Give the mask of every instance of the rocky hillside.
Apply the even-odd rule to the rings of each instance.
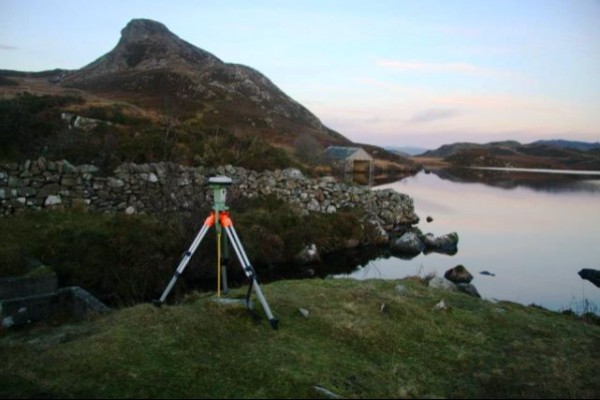
[[[79,70],[66,73],[60,83],[63,87],[80,89],[115,99],[126,99],[142,106],[164,111],[166,101],[174,103],[187,114],[185,118],[197,118],[205,125],[214,125],[246,131],[251,130],[278,136],[284,141],[286,136],[295,137],[301,134],[308,134],[328,143],[348,143],[347,139],[324,126],[316,116],[283,92],[261,73],[244,65],[226,63],[215,56],[181,39],[170,31],[161,23],[144,19],[134,19],[121,31],[121,38],[115,48],[95,61]]]
[[[124,28],[120,39],[114,49],[79,70],[56,69],[42,72],[0,71],[0,160],[13,162],[43,156],[49,159],[66,159],[80,163],[92,163],[109,171],[123,162],[152,162],[167,161],[190,165],[215,165],[229,163],[259,170],[291,167],[305,161],[296,154],[299,141],[315,143],[313,158],[317,158],[328,145],[352,145],[348,139],[327,127],[312,113],[281,90],[263,74],[247,66],[228,63],[176,36],[161,23],[144,19],[134,19]],[[394,169],[416,169],[414,163],[373,146],[375,157],[388,162],[391,156]],[[77,124],[84,118],[93,119],[85,128]]]

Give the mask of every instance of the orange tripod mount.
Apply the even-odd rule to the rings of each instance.
[[[183,255],[174,275],[161,296],[159,300],[154,300],[154,304],[159,307],[163,304],[178,279],[181,275],[209,229],[215,226],[217,231],[218,270],[220,270],[221,262],[221,230],[225,230],[226,235],[223,239],[224,245],[226,254],[228,241],[236,254],[244,272],[250,281],[246,298],[246,308],[252,309],[250,298],[253,289],[267,316],[270,324],[273,329],[278,329],[278,321],[272,313],[260,286],[258,282],[256,274],[246,254],[239,238],[236,232],[229,214],[228,209],[225,205],[226,197],[226,188],[232,184],[231,178],[223,176],[209,178],[209,188],[213,189],[214,199],[213,210],[206,219],[202,227],[189,248]],[[220,287],[221,271],[218,272],[218,293],[220,297]],[[223,280],[226,287],[226,273]],[[223,268],[223,273],[227,270]]]

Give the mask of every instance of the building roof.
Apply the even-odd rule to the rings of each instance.
[[[346,159],[359,150],[359,148],[355,147],[332,146],[329,146],[325,151],[326,157],[334,159]]]
[[[366,161],[373,162],[373,157],[367,152],[363,148],[357,147],[329,146],[325,151],[325,156],[331,160],[362,161]]]

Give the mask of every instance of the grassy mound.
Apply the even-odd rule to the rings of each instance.
[[[597,371],[600,366],[600,327],[582,323],[568,316],[509,303],[493,304],[456,293],[447,293],[427,288],[415,280],[395,281],[306,280],[302,281],[282,281],[262,286],[270,304],[281,321],[279,331],[272,331],[264,318],[260,323],[249,317],[243,307],[216,304],[206,295],[191,295],[179,305],[158,309],[146,304],[120,310],[94,321],[55,328],[46,327],[7,333],[0,337],[0,351],[4,356],[0,368],[0,397],[127,398],[247,397],[252,398],[317,398],[324,395],[314,387],[320,387],[344,397],[356,398],[425,397],[512,398],[516,397],[597,398],[600,393]],[[435,305],[443,298],[450,309],[435,311]],[[244,289],[231,292],[230,297],[244,297]],[[298,308],[308,309],[308,317],[302,316]],[[400,283],[406,290],[395,290]]]

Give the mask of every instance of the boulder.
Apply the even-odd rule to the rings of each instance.
[[[425,248],[424,244],[416,233],[412,232],[405,233],[399,238],[391,242],[390,247],[392,251],[398,255],[403,256],[401,255],[415,256],[421,253]]]
[[[446,310],[449,308],[444,300],[445,299],[443,299],[434,306],[434,309],[439,311]]]
[[[458,250],[457,246],[459,238],[457,232],[452,232],[452,233],[445,235],[437,237],[432,234],[433,233],[428,233],[424,236],[423,241],[426,249],[424,250],[427,252],[434,252],[447,254],[451,255],[456,254]]]
[[[429,279],[428,285],[430,288],[447,290],[448,291],[456,291],[457,289],[456,285],[452,282],[446,279],[446,278],[439,277],[435,277],[430,280]]]
[[[584,268],[577,273],[579,274],[581,278],[589,281],[595,285],[595,286],[600,287],[600,270],[597,270]]]
[[[315,244],[310,244],[312,245],[305,246],[304,249],[299,252],[295,257],[296,262],[302,265],[312,264],[322,262],[317,248]]]
[[[471,282],[473,278],[472,274],[462,265],[458,265],[450,269],[445,272],[444,277],[450,281],[457,284],[461,283],[465,283],[467,284]]]
[[[456,286],[460,292],[466,293],[467,294],[473,297],[480,298],[481,298],[481,296],[474,285],[469,283],[457,283]]]

